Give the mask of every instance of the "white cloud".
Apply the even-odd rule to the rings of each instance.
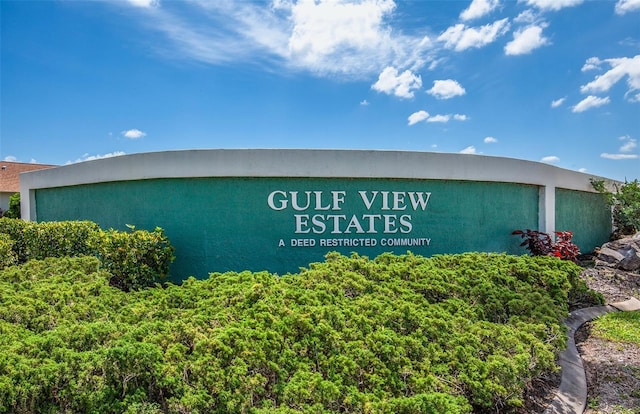
[[[637,159],[640,157],[636,154],[617,154],[603,153],[599,156],[602,158],[614,160]]]
[[[586,173],[588,170],[585,168],[579,168],[578,171],[582,173]]]
[[[353,78],[364,79],[391,65],[416,70],[431,63],[435,57],[431,39],[423,33],[419,35],[407,35],[393,26],[391,20],[396,7],[394,0],[311,0],[299,1],[277,0],[266,2],[191,0],[181,3],[181,7],[171,7],[171,2],[166,2],[167,7],[139,7],[145,14],[143,21],[146,27],[165,36],[167,42],[156,42],[155,46],[159,53],[173,59],[189,59],[211,64],[248,63],[308,71],[320,76],[343,75]],[[114,5],[129,4],[121,0],[107,0]],[[155,4],[148,0],[138,0],[140,5]]]
[[[460,18],[465,21],[476,19],[484,16],[488,14],[497,8],[500,4],[499,0],[473,0],[467,9],[466,9],[460,14]]]
[[[121,135],[126,138],[133,139],[138,139],[143,137],[146,136],[146,133],[138,129],[129,129],[131,130],[122,131]]]
[[[473,27],[468,27],[463,24],[457,24],[450,27],[438,37],[438,40],[443,41],[445,47],[457,51],[462,51],[471,48],[479,48],[495,41],[498,37],[503,35],[508,31],[510,26],[507,18],[477,28]]]
[[[101,159],[115,157],[119,156],[126,155],[126,153],[121,151],[115,151],[117,152],[108,153],[103,155],[97,154],[99,155],[90,155],[86,153],[80,158],[79,158],[74,161],[68,161],[64,164],[68,165],[70,164]]]
[[[408,125],[413,125],[417,123],[425,120],[429,118],[429,113],[423,110],[418,111],[412,114],[408,117]]]
[[[637,146],[637,140],[630,137],[629,135],[618,138],[625,143],[619,148],[620,153],[621,152],[632,152]]]
[[[546,156],[541,159],[541,162],[550,163],[556,163],[560,161],[560,158],[556,156]]]
[[[587,59],[587,60],[581,69],[582,73],[590,70],[600,70],[602,62],[598,57],[592,57]]]
[[[513,40],[507,43],[504,49],[506,55],[520,55],[527,54],[540,47],[549,44],[549,40],[541,34],[546,25],[547,24],[541,24],[539,25],[532,25],[516,31],[513,36]]]
[[[456,81],[451,79],[445,80],[438,80],[434,81],[432,88],[427,91],[427,93],[439,99],[448,99],[452,98],[456,96],[461,96],[466,93],[465,89]]]
[[[413,125],[419,122],[425,121],[429,123],[447,123],[452,119],[456,121],[465,121],[469,119],[466,115],[460,114],[439,114],[431,116],[429,113],[423,110],[421,110],[412,114],[408,117],[408,125]]]
[[[619,0],[615,6],[615,10],[616,14],[622,15],[629,12],[640,10],[640,0]]]
[[[2,161],[11,162],[22,162],[18,160],[17,157],[11,155],[7,155],[9,156],[4,157]],[[36,164],[38,163],[36,159],[32,158],[28,163],[32,164]]]
[[[601,106],[610,103],[610,98],[608,97],[602,98],[591,95],[581,101],[572,108],[572,112],[576,113],[583,112],[589,109]]]
[[[421,77],[414,74],[409,70],[404,71],[400,76],[397,69],[393,67],[386,67],[380,75],[377,82],[371,88],[377,91],[395,95],[402,98],[412,98],[414,95],[414,90],[421,88],[422,84]]]
[[[531,9],[527,9],[514,18],[514,22],[516,23],[529,24],[534,23],[537,19],[538,21],[538,15]]]
[[[383,24],[383,19],[395,9],[395,3],[391,0],[365,0],[357,3],[340,0],[332,1],[300,1],[291,7],[291,20],[293,26],[288,43],[288,49],[292,57],[306,66],[315,66],[329,58],[334,58],[334,64],[341,65],[340,58],[346,50],[350,56],[365,51],[369,54],[376,55],[378,50],[387,51],[389,47],[384,44],[390,41],[390,32]]]
[[[460,151],[461,154],[476,154],[476,148],[473,146],[468,146]]]
[[[484,143],[496,143],[499,141],[495,138],[490,136],[488,136],[484,138]]]
[[[365,99],[366,100],[362,100],[360,103],[361,106],[368,106],[370,103]]]
[[[619,149],[619,153],[601,153],[600,156],[602,158],[614,160],[619,160],[638,159],[640,155],[636,154],[629,153],[633,151],[637,148],[637,140],[628,135],[623,135],[617,139],[623,143]]]
[[[212,64],[221,64],[229,62],[248,61],[260,63],[271,60],[285,60],[290,54],[288,44],[291,31],[290,15],[291,7],[282,12],[275,7],[270,8],[246,2],[210,1],[193,0],[182,4],[191,8],[186,10],[201,17],[198,21],[182,17],[178,14],[162,8],[148,14],[147,24],[152,29],[162,32],[170,41],[168,45],[173,46],[173,50],[163,50],[163,54],[176,58],[187,58]],[[166,44],[158,47],[167,48]]]
[[[592,81],[581,87],[581,92],[586,93],[592,93],[607,92],[617,83],[627,76],[627,84],[629,89],[625,95],[629,100],[633,102],[637,101],[638,95],[638,91],[640,91],[640,54],[631,58],[622,57],[624,58],[607,59],[601,62],[611,65],[611,69],[603,74],[598,76]],[[587,61],[587,65],[591,61],[598,58],[591,58]]]
[[[446,58],[433,58],[428,67],[429,72],[430,71],[433,71],[438,68],[438,66],[442,63],[446,61]]]
[[[525,0],[525,3],[530,6],[534,6],[540,9],[545,10],[554,10],[554,11],[562,9],[562,8],[575,6],[581,4],[585,0]]]
[[[556,100],[554,100],[551,102],[551,106],[552,108],[556,108],[560,106],[565,102],[566,98],[567,97],[563,97]]]
[[[622,152],[631,152],[637,147],[637,143],[636,140],[630,140],[622,146],[621,146],[619,150]]]
[[[425,122],[434,123],[446,123],[450,120],[451,116],[449,115],[445,115],[439,114],[428,118]]]
[[[131,5],[144,8],[155,7],[159,5],[159,0],[127,0]]]

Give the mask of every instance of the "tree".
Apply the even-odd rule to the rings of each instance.
[[[604,195],[608,203],[612,208],[614,224],[615,229],[613,234],[614,238],[625,235],[633,234],[640,231],[640,182],[636,178],[634,181],[626,182],[620,186],[614,184],[615,193],[608,190],[602,180],[592,180],[591,182],[595,190]]]
[[[20,194],[18,191],[10,196],[9,205],[9,209],[4,213],[3,217],[14,218],[21,218]]]

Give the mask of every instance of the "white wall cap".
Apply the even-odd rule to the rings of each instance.
[[[591,178],[607,181],[611,180],[538,162],[482,155],[405,151],[361,150],[281,149],[211,149],[207,150],[186,150],[140,153],[100,159],[20,174],[22,193],[37,189],[104,182],[166,178],[209,177],[324,177],[424,179],[505,182],[555,187],[583,191],[594,191],[590,183]]]

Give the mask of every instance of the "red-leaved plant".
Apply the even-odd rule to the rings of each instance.
[[[519,246],[525,246],[533,256],[554,256],[564,260],[577,261],[577,257],[580,253],[578,246],[572,242],[573,233],[569,231],[555,231],[556,239],[555,243],[551,236],[546,233],[534,230],[526,229],[528,230],[516,230],[511,233],[514,235],[520,235],[524,240]]]

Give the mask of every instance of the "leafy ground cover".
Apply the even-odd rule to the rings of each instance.
[[[214,273],[206,280],[187,279],[182,285],[125,292],[109,286],[109,277],[96,258],[50,258],[8,267],[0,273],[0,412],[31,413],[157,413],[241,413],[346,412],[433,413],[510,412],[521,407],[524,391],[536,377],[555,370],[556,353],[566,344],[563,323],[571,301],[601,300],[587,290],[577,265],[556,258],[470,253],[435,257],[381,255],[377,259],[333,254],[294,275],[278,276],[266,272]]]
[[[632,343],[640,346],[640,310],[634,312],[612,313],[604,316],[594,321],[593,326],[592,333],[600,338],[611,341],[620,342]]]

